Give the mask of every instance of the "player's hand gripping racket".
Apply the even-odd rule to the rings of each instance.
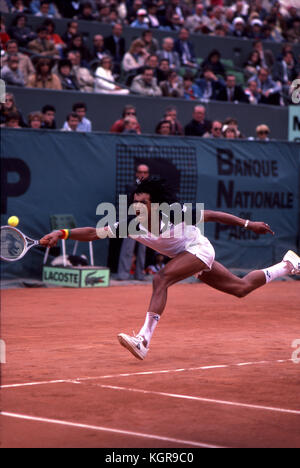
[[[40,245],[40,243],[38,240],[34,240],[30,238],[24,234],[18,229],[14,227],[8,226],[2,226],[1,228],[0,255],[0,259],[9,262],[17,261],[23,258],[26,254],[32,247]]]

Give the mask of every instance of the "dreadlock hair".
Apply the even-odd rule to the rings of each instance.
[[[172,196],[172,191],[170,187],[166,183],[165,179],[161,179],[156,177],[149,177],[149,178],[142,180],[135,190],[135,194],[145,193],[150,195],[151,203],[156,203],[160,204],[165,203],[171,204],[177,201],[176,200],[173,194]]]

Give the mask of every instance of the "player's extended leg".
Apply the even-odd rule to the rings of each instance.
[[[137,336],[133,337],[123,333],[119,334],[118,337],[121,345],[125,347],[136,357],[142,360],[145,358],[149,348],[149,344],[160,317],[164,310],[166,304],[168,288],[174,284],[208,268],[205,264],[194,255],[188,252],[183,252],[171,260],[153,279],[153,291],[149,307],[144,324]]]

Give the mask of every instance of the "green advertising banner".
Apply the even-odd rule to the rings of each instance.
[[[205,233],[215,247],[218,260],[230,268],[250,269],[263,267],[280,259],[287,249],[296,249],[299,242],[299,144],[286,142],[268,142],[220,140],[193,138],[103,134],[97,133],[85,134],[54,131],[16,130],[2,129],[1,190],[1,225],[6,224],[9,216],[15,215],[20,218],[19,228],[30,237],[37,239],[50,231],[50,215],[65,213],[73,214],[78,226],[95,226],[100,218],[97,214],[97,206],[103,202],[114,203],[118,209],[118,195],[126,193],[126,187],[134,182],[136,166],[140,163],[148,164],[152,175],[164,177],[171,185],[177,198],[182,202],[204,203],[206,209],[226,211],[248,219],[268,222],[275,232],[275,236],[255,236],[251,231],[208,223],[205,227]],[[20,261],[13,264],[2,264],[2,278],[42,278],[44,252],[37,247]],[[93,243],[95,266],[110,266],[109,249],[116,249],[116,243],[100,240]],[[81,243],[78,251],[88,256],[88,244]],[[67,241],[67,251],[72,252],[72,241]]]

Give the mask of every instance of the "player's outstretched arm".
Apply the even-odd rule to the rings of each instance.
[[[216,211],[204,210],[204,222],[217,222],[223,224],[237,226],[245,228],[254,232],[257,234],[266,234],[270,233],[270,234],[274,235],[274,233],[271,229],[269,225],[263,222],[256,222],[240,218],[228,213]]]
[[[71,240],[86,242],[98,240],[99,238],[103,238],[107,237],[107,233],[104,227],[103,230],[103,237],[101,234],[102,229],[98,229],[90,227],[85,227],[83,228],[75,228],[71,230],[60,230],[54,231],[50,233],[45,236],[40,240],[40,244],[46,247],[52,247],[56,246],[58,241],[62,239],[73,239]]]

